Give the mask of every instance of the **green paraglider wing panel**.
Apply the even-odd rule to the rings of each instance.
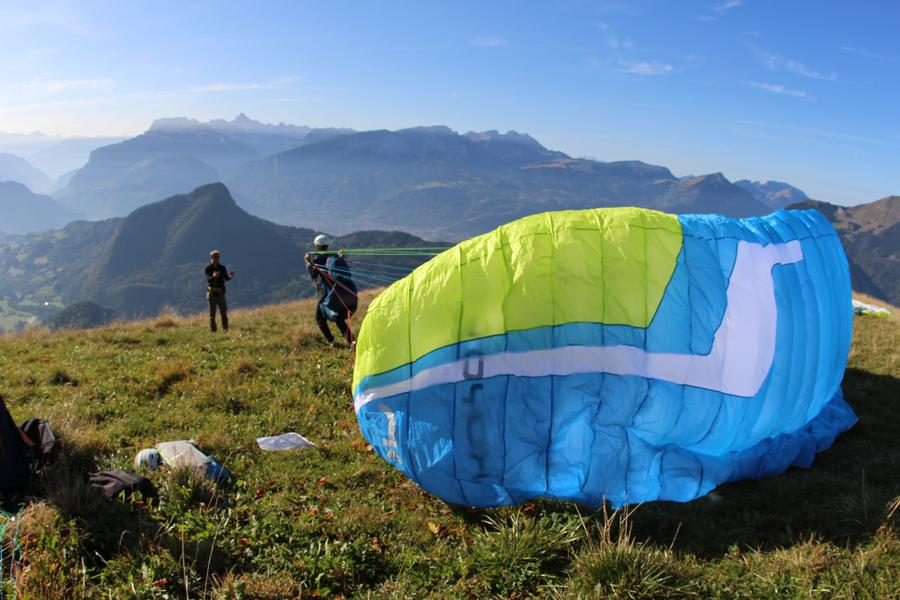
[[[358,340],[354,388],[363,377],[391,370],[416,360],[437,349],[470,340],[516,331],[576,322],[591,322],[646,327],[654,316],[673,272],[682,244],[681,227],[676,216],[636,208],[616,208],[539,214],[519,220],[467,241],[439,255],[381,294],[370,306],[363,333]]]

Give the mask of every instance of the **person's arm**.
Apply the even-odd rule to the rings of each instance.
[[[318,269],[313,260],[307,252],[304,256],[304,260],[306,264],[308,273],[312,280],[316,281],[315,280],[319,278],[319,273]]]

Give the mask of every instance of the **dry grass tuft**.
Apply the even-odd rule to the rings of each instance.
[[[167,329],[177,327],[184,323],[185,319],[181,316],[171,307],[164,307],[157,317],[151,321],[151,327],[154,329]]]

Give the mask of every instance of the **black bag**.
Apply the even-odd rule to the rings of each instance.
[[[59,444],[55,435],[49,425],[48,421],[41,419],[33,418],[27,420],[19,425],[19,429],[32,441],[31,452],[38,467],[51,463],[57,458],[59,450]]]
[[[140,492],[144,498],[152,498],[156,496],[155,488],[150,480],[121,469],[115,469],[89,474],[90,486],[97,488],[108,498],[114,498],[119,494],[124,492],[125,499],[129,497],[136,491]]]
[[[29,468],[28,449],[22,437],[22,433],[16,426],[6,407],[2,397],[0,397],[0,493],[10,493],[14,494],[22,491],[27,482],[30,473]]]

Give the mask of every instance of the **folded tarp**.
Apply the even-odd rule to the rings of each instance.
[[[289,432],[275,436],[261,437],[256,440],[261,449],[269,451],[281,451],[293,449],[304,449],[316,447],[314,444],[301,435],[295,432]]]

